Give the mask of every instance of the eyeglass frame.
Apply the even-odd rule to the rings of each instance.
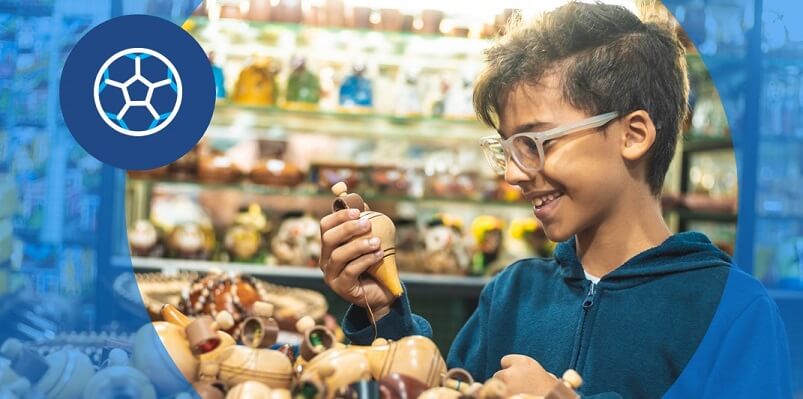
[[[598,128],[607,124],[619,116],[619,112],[609,112],[594,116],[562,126],[560,126],[540,132],[523,132],[514,134],[507,138],[503,138],[496,135],[487,136],[480,138],[480,145],[486,157],[486,160],[494,171],[499,175],[504,175],[505,171],[507,167],[508,159],[512,159],[521,170],[531,173],[536,173],[542,170],[545,162],[544,143],[574,133],[593,128]],[[533,140],[536,144],[540,161],[537,169],[533,169],[523,166],[522,162],[517,158],[516,151],[512,150],[513,140],[519,137],[527,137]],[[489,157],[489,145],[497,143],[502,146],[505,156],[505,166],[499,171],[494,163]]]

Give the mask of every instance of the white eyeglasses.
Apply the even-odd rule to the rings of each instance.
[[[601,127],[617,117],[618,112],[609,112],[566,125],[540,132],[529,132],[517,133],[505,139],[495,135],[481,138],[480,145],[491,168],[499,175],[504,175],[508,158],[512,158],[519,168],[526,173],[531,174],[539,172],[544,167],[544,142],[588,129]]]

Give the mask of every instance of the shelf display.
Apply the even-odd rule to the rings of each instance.
[[[366,68],[365,64],[357,63],[352,68],[352,74],[346,77],[340,87],[339,94],[339,102],[342,107],[371,107],[373,104],[373,93],[372,82],[365,76]]]
[[[291,216],[286,218],[280,225],[276,234],[271,242],[271,250],[276,259],[279,264],[292,265],[298,265],[312,267],[317,266],[321,251],[320,233],[319,220],[308,215],[306,216]]]
[[[279,65],[268,59],[261,58],[254,61],[254,63],[244,68],[240,73],[234,88],[232,95],[232,101],[238,104],[260,106],[271,106],[277,103],[279,89],[278,88],[277,77],[279,70]],[[225,87],[223,87],[224,96],[217,96],[220,98],[225,98]],[[221,68],[221,77],[223,72]]]
[[[286,102],[288,107],[301,108],[305,108],[305,105],[313,106],[317,105],[321,95],[321,87],[318,75],[307,69],[306,58],[299,56],[295,56],[291,61],[291,65],[292,71],[288,79],[286,93]]]

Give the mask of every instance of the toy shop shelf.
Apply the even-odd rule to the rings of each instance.
[[[179,181],[167,179],[149,179],[128,177],[129,183],[134,184],[152,184],[175,192],[190,193],[195,193],[207,191],[236,191],[245,193],[270,196],[320,199],[328,201],[332,201],[332,194],[327,192],[321,192],[314,188],[307,187],[291,188],[266,186],[245,181],[229,183],[219,183],[188,181]],[[420,197],[385,195],[360,194],[368,203],[379,202],[404,202],[418,204],[424,206],[457,206],[462,205],[471,206],[515,208],[527,209],[531,208],[531,204],[525,201],[511,202],[506,201],[463,198]]]
[[[246,263],[226,262],[139,257],[116,256],[113,260],[114,265],[120,267],[127,267],[131,264],[136,272],[156,271],[168,274],[183,271],[195,271],[199,272],[222,271],[252,276],[268,280],[273,283],[316,289],[325,289],[321,271],[315,267],[291,266],[272,266]],[[490,277],[475,277],[444,275],[437,275],[402,272],[401,278],[406,287],[420,294],[456,295],[470,297],[478,296],[484,286],[490,281]]]
[[[469,119],[463,120],[408,116],[404,117],[360,112],[339,112],[290,110],[274,107],[247,106],[231,104],[217,104],[211,123],[217,127],[224,127],[224,129],[211,129],[205,134],[210,137],[231,138],[276,139],[277,134],[298,133],[314,133],[374,139],[395,139],[446,142],[477,143],[480,137],[495,134],[494,130],[483,126],[478,121]]]
[[[728,223],[736,223],[738,219],[738,215],[733,213],[719,212],[696,211],[683,208],[678,208],[671,211],[677,214],[679,218],[687,220],[706,221]]]
[[[442,70],[459,70],[469,63],[479,65],[481,61],[479,54],[490,44],[488,40],[409,32],[390,32],[351,28],[315,27],[301,24],[221,19],[215,22],[215,28],[206,17],[192,17],[185,26],[205,49],[222,49],[227,58],[252,59],[257,54],[275,59],[288,59],[301,52],[316,63],[334,63],[351,66],[355,61],[354,47],[360,48],[360,53],[369,55],[371,60],[379,65],[397,67],[410,63],[411,58],[415,60],[417,66],[423,69]]]
[[[733,149],[733,142],[731,137],[727,136],[726,137],[708,138],[692,138],[688,139],[683,142],[683,152],[686,154],[698,152]]]

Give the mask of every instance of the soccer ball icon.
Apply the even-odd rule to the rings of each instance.
[[[182,99],[182,85],[180,77],[174,65],[160,53],[146,48],[131,48],[119,52],[108,58],[98,71],[94,86],[94,101],[98,112],[106,124],[117,132],[131,136],[146,136],[159,132],[170,124],[180,107]]]

